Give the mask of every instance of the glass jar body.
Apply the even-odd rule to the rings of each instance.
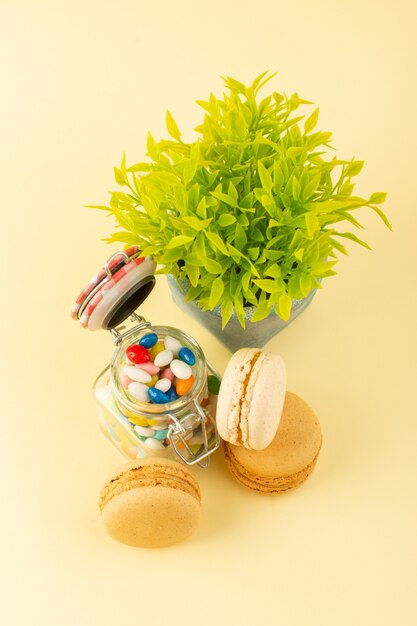
[[[108,439],[128,458],[166,457],[192,464],[209,450],[214,451],[218,439],[215,427],[215,417],[217,398],[208,388],[208,376],[219,376],[207,362],[200,347],[194,339],[179,329],[163,326],[153,326],[143,324],[119,342],[110,366],[101,373],[94,384],[94,391],[99,407],[99,421],[101,429]],[[175,400],[164,404],[145,403],[134,400],[123,383],[123,365],[127,348],[133,344],[137,344],[143,336],[154,332],[162,343],[168,335],[177,340],[182,346],[190,349],[196,357],[196,362],[193,368],[194,382],[190,390]]]

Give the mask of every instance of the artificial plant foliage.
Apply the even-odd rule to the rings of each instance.
[[[182,140],[180,131],[170,112],[165,115],[170,138],[157,142],[149,132],[147,144],[148,162],[140,162],[128,167],[124,155],[120,168],[115,168],[116,181],[122,189],[111,193],[109,207],[98,206],[114,215],[120,227],[107,241],[139,246],[143,255],[152,255],[160,267],[157,273],[169,273],[189,283],[186,300],[194,300],[205,311],[221,304],[222,323],[225,327],[234,310],[241,324],[245,325],[245,306],[256,306],[251,322],[264,319],[273,311],[284,320],[289,319],[293,299],[302,299],[313,289],[321,287],[321,279],[333,275],[338,253],[348,254],[341,241],[345,239],[370,247],[345,227],[363,228],[352,213],[361,206],[374,210],[390,229],[390,224],[378,205],[385,201],[386,193],[376,191],[368,199],[353,195],[353,180],[362,170],[363,161],[355,160],[345,161],[329,155],[331,133],[316,130],[319,109],[315,108],[309,116],[294,114],[301,105],[312,105],[296,93],[288,97],[275,91],[264,99],[259,99],[259,90],[276,75],[264,71],[249,87],[230,77],[223,78],[226,91],[220,99],[211,94],[207,101],[197,101],[204,111],[204,120],[196,127],[197,137],[191,144]]]

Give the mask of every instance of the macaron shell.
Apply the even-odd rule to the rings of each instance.
[[[168,459],[160,458],[156,459],[141,459],[124,465],[111,475],[101,490],[99,503],[105,528],[112,537],[122,543],[133,546],[151,548],[168,546],[184,540],[194,532],[200,523],[201,517],[201,497],[198,483],[186,467]]]
[[[299,396],[287,391],[279,427],[273,440],[269,446],[261,451],[249,450],[242,446],[237,446],[224,442],[223,447],[227,464],[234,477],[243,485],[259,493],[278,493],[292,489],[303,483],[310,475],[315,467],[322,443],[322,435],[318,419],[313,410]]]
[[[103,508],[102,517],[105,528],[112,538],[122,543],[132,546],[146,548],[155,548],[164,547],[175,544],[184,540],[191,536],[199,525],[201,520],[201,506],[197,499],[189,494],[171,487],[159,486],[142,486],[123,493],[115,497]]]
[[[224,440],[237,444],[239,437],[240,410],[238,401],[239,391],[239,385],[243,383],[242,369],[245,362],[250,363],[253,355],[260,351],[255,349],[242,348],[235,352],[229,360],[221,382],[217,403],[216,418],[217,427],[220,437]]]
[[[278,429],[284,403],[286,390],[286,371],[283,359],[279,355],[264,350],[254,365],[246,390],[241,409],[241,424],[242,434],[247,428],[247,437],[242,438],[245,447],[255,450],[261,450],[267,447],[272,441]]]
[[[243,348],[234,353],[227,365],[221,384],[218,400],[216,417],[217,427],[221,438],[235,445],[242,445],[250,449],[260,450],[268,446],[274,437],[278,427],[285,396],[286,384],[286,373],[284,361],[280,356],[271,352],[254,348]]]

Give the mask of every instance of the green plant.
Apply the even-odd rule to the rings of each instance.
[[[115,168],[115,180],[125,190],[112,192],[109,207],[97,207],[112,213],[122,229],[113,234],[107,241],[138,245],[144,255],[152,255],[161,268],[158,273],[169,273],[190,282],[186,300],[195,300],[203,310],[212,309],[221,302],[223,328],[234,311],[243,327],[245,323],[245,305],[254,305],[256,309],[251,321],[262,320],[273,310],[284,320],[289,318],[293,299],[302,299],[313,289],[321,286],[321,279],[333,275],[338,252],[348,254],[340,239],[345,238],[369,247],[353,233],[336,230],[336,225],[345,221],[358,228],[363,228],[352,213],[360,207],[368,207],[377,213],[390,229],[390,224],[378,205],[385,200],[386,194],[378,191],[366,199],[352,195],[354,187],[352,180],[362,169],[363,161],[325,157],[332,133],[315,131],[319,110],[315,108],[309,117],[293,115],[299,106],[313,104],[294,94],[290,97],[276,92],[258,101],[258,92],[274,75],[264,71],[249,87],[230,77],[223,79],[228,92],[220,99],[211,94],[208,101],[196,101],[205,111],[203,123],[195,129],[199,136],[191,143],[183,142],[177,124],[168,110],[166,114],[167,129],[172,139],[157,141],[148,133],[147,153],[151,160],[127,167],[124,155],[120,168]]]

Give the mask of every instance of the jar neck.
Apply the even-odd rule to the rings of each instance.
[[[134,414],[159,417],[164,415],[173,414],[178,417],[187,412],[187,407],[201,396],[207,384],[207,367],[204,355],[199,345],[192,337],[176,328],[151,326],[139,329],[137,333],[129,336],[120,341],[111,363],[110,382],[113,394],[122,411],[126,410]],[[127,347],[150,330],[160,336],[172,336],[178,339],[195,353],[196,363],[194,372],[195,380],[190,390],[178,399],[166,404],[145,403],[138,401],[133,401],[128,398],[120,378],[120,367]]]

